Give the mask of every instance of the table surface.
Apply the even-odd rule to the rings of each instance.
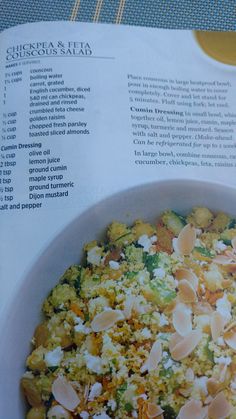
[[[177,29],[191,29],[225,31],[236,31],[236,0],[0,0],[0,30],[23,23],[38,21],[65,20],[91,22],[97,22],[135,25]]]

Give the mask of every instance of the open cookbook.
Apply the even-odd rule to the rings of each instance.
[[[1,416],[5,419],[107,419],[112,418],[205,419],[236,418],[236,138],[236,112],[235,107],[236,67],[216,61],[201,50],[194,32],[84,23],[48,22],[24,25],[4,31],[0,37],[0,98],[1,102],[0,205],[1,216],[0,273],[1,375]]]

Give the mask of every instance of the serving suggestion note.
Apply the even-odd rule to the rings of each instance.
[[[19,28],[5,36],[1,56],[1,66],[3,77],[0,83],[1,101],[0,200],[0,210],[6,213],[72,207],[80,208],[80,197],[104,195],[136,183],[179,175],[186,177],[193,175],[215,179],[223,173],[234,174],[236,165],[236,146],[235,135],[236,117],[234,102],[235,83],[233,70],[205,62],[203,57],[190,57],[193,49],[199,49],[189,32],[156,30],[143,28],[117,27],[106,25],[80,24],[78,28],[74,25],[58,23],[52,24],[36,24],[34,32],[26,36],[27,27]],[[184,56],[175,56],[177,43],[183,45]],[[114,171],[114,162],[122,162],[122,170],[118,167]],[[155,41],[156,49],[150,48]]]

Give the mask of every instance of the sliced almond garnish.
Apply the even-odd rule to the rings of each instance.
[[[76,392],[72,386],[66,379],[65,377],[61,376],[60,376],[53,382],[52,387],[52,393],[56,401],[68,410],[72,411],[77,407],[80,402],[80,400]]]
[[[191,224],[187,224],[180,232],[176,242],[176,248],[178,252],[182,255],[189,255],[193,249],[195,245],[196,237],[196,230]]]
[[[154,403],[148,403],[147,406],[147,411],[146,411],[148,418],[155,418],[159,416],[163,413],[163,409],[159,406]]]
[[[134,307],[136,297],[132,295],[128,295],[125,301],[124,308],[123,312],[126,319],[130,319],[131,318],[132,310]]]
[[[192,324],[191,311],[185,304],[179,303],[178,303],[175,308],[173,312],[173,325],[177,333],[182,336],[185,336],[192,331]]]
[[[170,348],[171,355],[174,360],[179,361],[183,359],[189,355],[196,347],[200,341],[202,337],[202,332],[198,329],[191,331],[187,336],[183,337],[181,341],[175,345],[171,350]]]
[[[221,255],[217,255],[213,260],[213,262],[221,265],[229,265],[231,263],[231,259],[227,256]]]
[[[224,329],[224,320],[222,316],[219,312],[216,311],[212,313],[210,320],[211,333],[213,341],[216,341],[220,336]]]
[[[124,320],[124,315],[121,310],[107,310],[96,315],[91,323],[91,327],[94,332],[100,332],[108,329],[114,326],[118,321],[123,320]]]
[[[171,336],[170,340],[169,341],[169,348],[170,352],[173,350],[176,345],[182,341],[183,337],[177,333],[173,333]]]
[[[203,407],[201,402],[197,400],[191,399],[193,400],[188,401],[180,410],[177,418],[180,419],[204,419],[207,415],[207,407]]]
[[[231,329],[225,332],[223,336],[224,340],[228,346],[232,349],[236,351],[236,332],[235,328],[231,328]]]
[[[193,312],[196,315],[200,315],[204,314],[205,315],[211,314],[213,312],[213,308],[212,307],[208,302],[200,301],[198,302],[192,306]]]
[[[228,401],[227,400],[223,392],[219,392],[221,393],[218,393],[209,406],[208,410],[208,414],[209,418],[216,419],[223,419],[228,417],[230,413],[232,408]]]
[[[197,275],[196,277],[195,273],[188,269],[182,268],[176,271],[174,275],[177,280],[185,279],[189,281],[195,290],[199,289],[198,288],[198,285],[199,281]]]
[[[198,299],[197,300],[197,295],[195,290],[189,281],[185,279],[183,279],[179,281],[178,287],[179,291],[178,295],[181,302],[188,303],[196,303]]]
[[[236,321],[234,321],[228,325],[225,329],[224,332],[226,332],[230,330],[236,326]]]
[[[160,342],[160,341],[157,340],[153,345],[152,347],[148,358],[142,367],[141,366],[141,371],[142,373],[146,371],[150,372],[156,369],[158,364],[161,360],[162,356],[162,346]]]
[[[57,418],[69,419],[71,418],[71,414],[60,405],[57,404],[49,409],[47,413],[47,418],[50,419],[59,419]]]
[[[222,386],[222,383],[221,383],[217,380],[213,378],[209,378],[207,382],[207,388],[208,392],[211,396],[215,396],[218,393]]]

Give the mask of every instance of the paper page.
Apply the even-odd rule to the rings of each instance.
[[[2,311],[7,306],[16,293],[27,272],[42,251],[69,222],[93,204],[114,193],[130,187],[162,179],[182,178],[204,179],[218,181],[228,184],[235,184],[236,145],[235,138],[236,113],[235,108],[235,67],[218,63],[204,54],[190,31],[170,31],[135,27],[58,22],[33,24],[18,27],[5,31],[1,36],[1,77],[0,87],[1,109],[1,182],[0,187],[1,233],[3,238],[0,251],[2,261],[1,274],[1,289]]]

